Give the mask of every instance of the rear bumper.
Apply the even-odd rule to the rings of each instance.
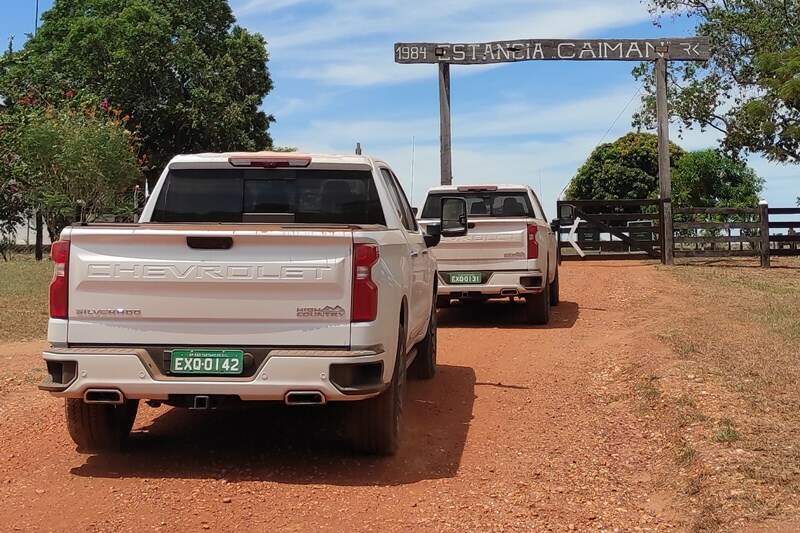
[[[470,285],[452,285],[447,283],[448,277],[448,272],[441,272],[438,289],[438,296],[449,296],[453,298],[473,298],[478,296],[493,297],[540,294],[543,289],[544,274],[538,270],[531,271],[500,271],[483,273],[487,279],[486,283]]]
[[[48,375],[39,387],[57,397],[82,398],[88,389],[116,389],[128,399],[168,400],[170,396],[179,395],[237,396],[244,401],[283,401],[289,392],[318,392],[325,396],[326,401],[345,401],[365,399],[379,394],[391,380],[392,358],[382,350],[365,350],[351,351],[277,350],[263,361],[253,377],[177,377],[160,375],[149,363],[146,350],[131,348],[51,348],[42,354],[48,365]],[[358,383],[353,386],[342,386],[331,379],[331,366],[338,367],[369,368],[381,365],[376,379],[368,383]]]

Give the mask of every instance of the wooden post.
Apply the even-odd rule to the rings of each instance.
[[[768,203],[762,200],[759,204],[760,228],[760,235],[761,239],[760,248],[761,266],[765,268],[770,268],[770,248]]]
[[[451,127],[450,68],[449,63],[439,63],[439,88],[440,110],[440,172],[442,185],[452,185]]]
[[[674,246],[673,213],[671,199],[671,178],[669,136],[669,118],[667,98],[667,60],[663,57],[658,57],[655,63],[656,93],[658,132],[658,154],[660,195],[662,206],[662,219],[664,230],[664,239],[663,243],[664,251],[664,264],[671,266],[674,262]]]

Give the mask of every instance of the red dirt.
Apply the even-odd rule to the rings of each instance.
[[[85,455],[77,453],[64,428],[63,402],[35,390],[43,342],[0,346],[0,531],[172,531],[357,530],[361,531],[432,530],[685,530],[689,521],[663,482],[672,457],[667,440],[638,406],[623,372],[636,360],[666,349],[656,339],[654,326],[664,319],[659,303],[669,302],[674,293],[668,276],[649,265],[634,263],[564,264],[561,277],[562,301],[548,327],[528,327],[514,322],[513,309],[507,304],[452,308],[440,313],[440,372],[433,381],[409,383],[403,442],[396,457],[383,459],[355,456],[335,434],[338,414],[325,410],[266,409],[201,413],[141,405],[129,452],[116,455]]]

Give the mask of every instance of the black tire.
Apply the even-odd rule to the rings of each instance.
[[[437,365],[437,314],[435,306],[432,307],[428,329],[424,338],[417,346],[417,354],[413,362],[409,368],[409,376],[418,379],[428,380],[435,377]]]
[[[451,306],[451,298],[448,296],[437,296],[436,299],[436,305],[435,303],[436,308],[447,308]]]
[[[545,283],[543,292],[539,294],[526,297],[525,307],[527,322],[536,325],[545,325],[549,323],[551,302],[550,298],[550,284]]]
[[[138,410],[138,400],[129,400],[120,405],[102,404],[87,404],[81,399],[66,399],[65,408],[67,428],[72,439],[81,451],[116,451],[122,449],[127,441]]]
[[[352,407],[350,420],[352,441],[356,450],[366,454],[389,456],[396,452],[399,444],[400,430],[402,416],[406,369],[405,332],[403,325],[399,329],[399,339],[394,371],[391,383],[387,389],[378,396],[355,403]]]
[[[558,306],[560,302],[559,277],[559,271],[557,267],[555,275],[553,282],[550,285],[550,302],[551,306]]]

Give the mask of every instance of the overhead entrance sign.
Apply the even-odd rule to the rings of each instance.
[[[395,62],[403,64],[442,63],[472,65],[541,60],[607,60],[630,61],[653,61],[660,58],[671,60],[692,61],[701,61],[708,60],[710,56],[710,46],[708,38],[696,37],[692,38],[650,39],[599,39],[589,40],[533,39],[479,43],[395,43]]]
[[[437,64],[439,72],[440,122],[440,168],[442,185],[452,185],[450,81],[450,65],[474,65],[546,60],[594,61],[651,61],[655,63],[656,99],[658,130],[659,179],[664,231],[664,263],[673,264],[671,185],[667,99],[667,61],[706,61],[711,58],[710,41],[707,37],[686,37],[682,38],[639,39],[530,39],[474,43],[396,43],[394,48],[395,62],[403,64]]]

